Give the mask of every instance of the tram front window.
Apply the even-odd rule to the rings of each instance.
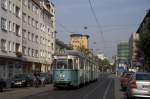
[[[57,69],[67,69],[68,62],[66,61],[68,60],[57,60]]]

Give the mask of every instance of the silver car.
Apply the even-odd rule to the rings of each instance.
[[[127,89],[127,98],[130,99],[137,97],[148,98],[150,98],[150,73],[138,72],[134,74],[133,74],[129,80],[128,82]]]

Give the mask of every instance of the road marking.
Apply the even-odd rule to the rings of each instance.
[[[97,86],[92,90],[86,94],[83,98],[84,99],[85,99],[89,96],[98,88],[103,84],[103,82],[107,80],[108,79],[104,80]]]
[[[107,94],[111,85],[112,81],[112,78],[110,82],[109,83],[109,84],[106,89],[104,94],[103,99],[106,99]]]

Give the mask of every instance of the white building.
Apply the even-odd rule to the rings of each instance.
[[[53,3],[48,1],[49,0],[0,0],[0,21],[1,19],[0,26],[0,76],[6,79],[10,78],[11,77],[17,73],[30,73],[34,70],[38,70],[42,72],[46,72],[50,69],[50,65],[52,61],[52,54],[54,53],[55,45],[55,16],[54,7]]]

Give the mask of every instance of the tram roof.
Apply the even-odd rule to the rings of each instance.
[[[56,55],[57,56],[64,56],[71,55],[81,57],[85,57],[84,54],[78,51],[72,50],[66,50],[64,53]]]

